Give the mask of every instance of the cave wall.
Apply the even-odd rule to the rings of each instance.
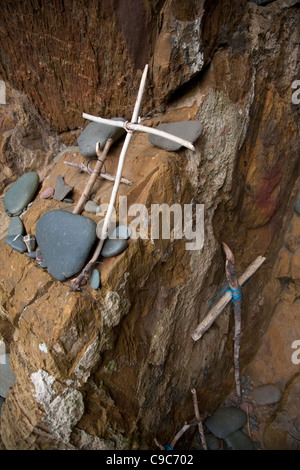
[[[2,131],[16,132],[21,119],[10,120],[9,108],[17,107],[11,96],[25,95],[46,129],[45,135],[39,134],[37,144],[54,139],[53,157],[58,153],[67,134],[84,126],[82,111],[101,115],[130,117],[143,65],[149,61],[150,69],[142,115],[146,124],[196,119],[203,123],[204,131],[193,152],[185,150],[172,154],[152,147],[145,135],[135,135],[123,175],[135,182],[133,187],[122,187],[121,192],[133,203],[199,203],[205,206],[205,239],[203,250],[187,251],[183,240],[137,240],[119,257],[101,264],[102,288],[98,293],[88,287],[81,293],[69,292],[69,284],[54,281],[49,274],[1,243],[1,334],[10,345],[12,366],[17,378],[2,408],[1,437],[7,449],[90,448],[152,448],[154,436],[167,443],[193,411],[189,392],[191,387],[197,388],[201,411],[215,409],[233,386],[232,347],[233,330],[231,308],[227,308],[201,340],[195,343],[190,336],[209,308],[209,301],[224,283],[224,258],[220,244],[223,240],[233,248],[240,272],[258,255],[266,255],[267,261],[243,290],[243,335],[241,351],[242,371],[250,365],[259,382],[264,368],[254,368],[253,360],[287,284],[281,280],[288,276],[290,289],[299,289],[299,275],[295,270],[286,276],[278,275],[278,256],[293,218],[293,206],[297,197],[299,110],[291,101],[292,83],[299,75],[299,9],[296,1],[274,2],[265,8],[243,1],[165,1],[152,2],[109,2],[50,2],[1,2],[1,55],[0,76],[11,88]],[[6,178],[2,186],[9,184],[22,172],[34,169],[40,173],[41,189],[53,184],[59,172],[74,189],[75,201],[84,186],[85,176],[66,168],[62,161],[51,163],[51,145],[32,159],[13,159],[6,133],[1,159]],[[24,215],[24,225],[34,233],[37,220],[47,210],[57,207],[56,201],[42,201],[37,197],[32,206]],[[283,387],[298,371],[282,362],[279,370],[286,374],[280,377]],[[103,202],[109,199],[111,186],[106,183],[96,188],[96,196]],[[114,149],[109,163],[111,172],[115,171],[120,147],[119,143]],[[298,297],[289,295],[291,306]],[[75,151],[75,162],[83,158]]]

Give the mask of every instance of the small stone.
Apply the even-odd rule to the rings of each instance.
[[[36,260],[38,264],[40,264],[44,261],[44,257],[43,256],[40,252],[36,252]]]
[[[243,401],[240,405],[240,409],[242,409],[246,414],[248,411],[248,414],[252,414],[254,410],[254,408],[252,404],[251,403],[247,401]]]
[[[99,206],[93,201],[89,200],[89,202],[88,200],[84,207],[84,210],[90,213],[96,214],[97,210]]]
[[[14,235],[8,236],[5,240],[6,243],[12,248],[17,251],[21,253],[23,253],[28,250],[27,249],[27,248],[24,242],[23,243],[23,239],[22,235],[18,234],[20,235]]]
[[[190,142],[195,142],[199,138],[202,133],[203,129],[203,125],[198,121],[184,121],[182,122],[166,123],[158,125],[157,129],[168,133],[184,139]],[[168,151],[175,151],[181,149],[182,145],[165,138],[155,135],[149,134],[148,138],[151,143],[156,146],[164,149]]]
[[[220,448],[220,443],[219,439],[212,434],[205,434],[205,439],[208,451],[209,450],[219,450]],[[199,444],[201,450],[203,450],[203,448],[201,438],[199,433],[197,436],[197,440]]]
[[[39,181],[39,175],[35,172],[29,172],[20,177],[17,181],[15,181],[12,185],[7,191],[5,195],[3,203],[6,213],[14,215],[20,215],[27,206],[34,196],[38,187]]]
[[[296,212],[296,213],[300,215],[300,198],[299,198],[296,203],[294,207],[294,208]]]
[[[216,410],[214,414],[205,421],[205,425],[209,430],[212,433],[217,437],[223,439],[227,437],[232,434],[246,424],[247,420],[247,416],[245,412],[239,408],[233,407],[223,407]]]
[[[268,384],[260,386],[253,391],[253,401],[260,405],[264,405],[276,403],[280,401],[282,397],[282,393],[280,389],[273,384]]]
[[[41,192],[40,197],[40,199],[48,199],[52,197],[53,197],[54,193],[54,189],[51,187],[49,187],[47,188]]]
[[[45,260],[44,260],[40,263],[39,264],[40,267],[45,269],[46,267],[47,269],[47,262],[46,264]]]
[[[234,450],[254,450],[254,446],[250,438],[245,434],[239,430],[237,430],[237,431],[226,438],[225,437],[225,441],[228,446],[229,447]]]
[[[19,216],[14,216],[16,217],[13,217],[9,225],[8,230],[8,235],[23,235],[25,232],[23,223]]]
[[[117,227],[116,228],[109,237],[109,238],[114,239],[126,239],[130,238],[131,234],[131,228],[125,225],[121,225]]]
[[[34,251],[36,247],[36,241],[35,236],[31,234],[28,234],[23,237],[23,240],[27,248],[27,251],[30,252]]]
[[[58,201],[62,201],[72,190],[73,188],[69,186],[65,183],[63,178],[62,175],[59,174],[57,177],[56,181],[55,190],[53,198],[54,199]]]
[[[52,210],[44,214],[38,221],[36,228],[36,239],[49,271],[52,276],[59,281],[63,281],[77,273],[83,268],[85,263],[96,240],[96,223],[90,218],[61,210]]]
[[[128,243],[127,240],[123,239],[106,239],[103,246],[101,253],[102,256],[107,258],[108,257],[112,257],[120,254],[128,247]]]
[[[31,251],[33,252],[28,252],[27,256],[32,259],[35,259],[37,255],[37,251]]]
[[[90,279],[90,284],[93,289],[97,290],[99,288],[100,284],[100,274],[98,270],[96,269],[95,268],[92,272]]]
[[[125,129],[100,123],[90,122],[86,127],[77,140],[78,141],[79,151],[82,156],[90,158],[97,156],[96,153],[96,143],[99,142],[101,151],[104,148],[106,141],[110,138],[112,138],[114,143],[126,133]],[[112,118],[112,119],[126,122],[121,118]]]
[[[63,202],[71,203],[74,203],[74,200],[70,198],[65,198],[64,197]]]

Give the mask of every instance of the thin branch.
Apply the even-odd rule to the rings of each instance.
[[[139,131],[150,134],[157,135],[163,138],[170,140],[179,144],[195,152],[195,146],[190,142],[184,139],[174,135],[158,129],[145,126],[137,123],[132,119],[132,122],[117,121],[109,119],[105,119],[100,117],[93,116],[89,114],[83,113],[83,118],[96,122],[102,123],[106,125],[111,125],[123,128],[128,131]]]
[[[241,327],[241,302],[240,287],[236,275],[234,255],[226,243],[222,242],[223,249],[226,255],[226,261],[225,268],[226,276],[230,289],[232,293],[234,312],[235,327],[234,342],[234,368],[236,388],[237,397],[241,397],[240,376],[239,353],[240,349]]]
[[[87,168],[87,166],[82,163],[77,163],[66,161],[63,162],[63,163],[70,166],[78,168],[80,172],[84,172],[90,174]],[[101,172],[99,176],[101,178],[105,179],[109,181],[115,181],[115,176],[105,172]],[[133,184],[132,181],[122,177],[120,182],[124,184],[131,185]]]
[[[91,174],[89,179],[83,192],[73,211],[74,214],[80,214],[85,204],[89,198],[91,192],[96,181],[100,174],[103,165],[113,141],[112,139],[108,139],[102,152],[100,150],[100,145],[97,141],[96,148],[96,152],[99,159],[96,164],[95,168]]]
[[[198,405],[197,394],[195,388],[192,388],[191,391],[193,400],[195,416],[198,422],[198,427],[201,440],[202,444],[204,450],[207,450],[207,446],[204,434],[203,427],[199,411]]]

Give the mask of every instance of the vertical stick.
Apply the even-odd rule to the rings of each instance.
[[[99,248],[101,253],[104,242],[107,237],[107,232],[114,206],[122,175],[122,172],[127,151],[132,135],[132,131],[128,131],[126,136],[120,156],[117,171],[116,177],[111,196],[108,209],[104,221],[101,236]],[[134,109],[132,116],[132,122],[137,121],[140,106],[145,87],[146,80],[148,69],[148,63],[144,69],[144,70],[140,84],[139,90]]]
[[[102,153],[100,150],[100,145],[97,141],[96,148],[96,152],[99,159],[96,164],[95,168],[91,174],[89,179],[83,192],[76,206],[73,211],[74,214],[80,214],[85,204],[89,197],[93,187],[95,183],[101,172],[102,167],[107,156],[109,150],[113,142],[113,139],[108,139]]]
[[[198,422],[198,427],[201,440],[202,444],[204,450],[208,450],[204,434],[203,427],[199,411],[198,405],[197,394],[195,388],[192,388],[191,390],[193,401],[194,406],[195,416]]]
[[[223,247],[226,257],[226,261],[225,270],[227,279],[232,295],[232,299],[234,307],[235,330],[234,339],[234,370],[235,374],[236,392],[239,399],[241,397],[240,380],[239,352],[240,348],[241,326],[241,292],[239,284],[237,278],[235,268],[235,260],[232,252],[226,243],[222,242]]]

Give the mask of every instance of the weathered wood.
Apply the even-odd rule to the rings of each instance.
[[[99,141],[96,145],[96,152],[99,159],[96,164],[94,169],[89,178],[85,188],[73,211],[73,214],[80,214],[85,204],[88,200],[94,185],[96,181],[100,174],[103,165],[113,141],[112,139],[108,139],[102,152],[100,150],[100,146]]]
[[[177,143],[195,152],[194,144],[184,139],[174,135],[158,129],[145,126],[141,125],[141,124],[134,121],[130,122],[119,121],[93,116],[89,114],[83,113],[83,118],[96,122],[123,128],[128,131],[138,131],[159,136],[167,139]]]
[[[80,284],[89,277],[91,270],[101,253],[103,245],[108,235],[108,229],[114,206],[122,175],[122,172],[127,151],[132,135],[132,131],[128,131],[126,136],[119,159],[115,182],[113,188],[109,204],[104,221],[101,235],[96,247],[95,251],[91,259],[84,268],[80,275],[72,281],[71,287],[71,291],[76,291],[80,289]],[[133,122],[137,121],[140,106],[144,91],[148,69],[148,63],[144,69],[132,117]]]
[[[226,243],[222,242],[222,244],[226,257],[225,270],[226,276],[232,296],[234,312],[235,329],[234,338],[234,369],[236,389],[237,396],[240,398],[241,394],[240,380],[240,376],[239,353],[240,349],[241,327],[241,292],[239,284],[237,279],[235,265],[235,261],[234,256],[231,250]]]
[[[70,166],[77,168],[80,172],[84,172],[90,174],[90,173],[87,168],[87,166],[82,163],[77,163],[66,161],[63,162],[63,163]],[[109,181],[115,181],[115,176],[110,174],[111,173],[104,172],[100,172],[100,173],[99,177],[105,179]],[[131,185],[134,183],[133,182],[127,179],[122,177],[120,183],[122,183],[127,185]]]
[[[194,331],[192,335],[193,340],[196,341],[200,339],[218,317],[226,306],[230,301],[232,296],[230,292],[226,292],[197,327]],[[264,262],[266,258],[259,255],[248,267],[242,275],[238,278],[238,282],[241,287],[259,268]]]
[[[204,450],[207,450],[207,446],[205,438],[204,433],[202,422],[199,411],[198,404],[196,389],[194,388],[191,389],[191,390],[194,408],[195,416],[198,422],[198,427],[201,440],[202,446]]]

